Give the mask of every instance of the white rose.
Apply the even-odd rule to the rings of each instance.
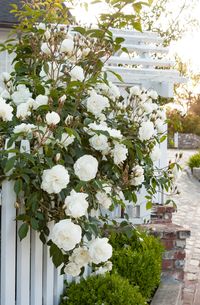
[[[114,162],[117,166],[118,165],[124,161],[125,161],[127,157],[128,151],[127,147],[123,144],[122,144],[116,143],[118,144],[115,144],[113,151],[112,149],[112,154],[114,158]]]
[[[90,155],[85,155],[81,157],[75,162],[74,167],[75,175],[78,176],[79,179],[83,181],[89,181],[95,178],[97,173],[98,167],[98,163],[97,159]]]
[[[91,138],[89,140],[90,144],[95,150],[102,151],[107,150],[109,147],[108,140],[106,136],[101,134],[99,135],[95,134],[97,135],[95,135]]]
[[[39,30],[45,30],[46,28],[46,27],[45,23],[40,23],[35,27]]]
[[[108,196],[106,192],[102,191],[98,191],[96,194],[96,198],[101,206],[106,209],[109,209],[112,204],[112,199]]]
[[[29,124],[23,123],[22,124],[15,126],[14,131],[13,129],[13,133],[17,134],[18,133],[26,133],[26,134],[30,133],[36,129],[37,129],[37,126],[33,124]]]
[[[80,266],[73,262],[69,262],[71,263],[68,263],[64,269],[65,274],[67,274],[71,276],[76,277],[81,273],[81,269]]]
[[[44,95],[38,95],[35,100],[33,104],[33,108],[34,110],[38,109],[38,107],[45,105],[49,104],[48,103],[48,96]]]
[[[83,56],[87,56],[90,52],[90,48],[86,47],[88,48],[83,48],[82,53]]]
[[[49,45],[49,43],[48,45],[45,41],[45,43],[42,43],[41,47],[41,51],[47,55],[50,55],[51,53],[51,49]]]
[[[104,262],[106,262],[112,255],[112,247],[108,242],[108,238],[95,238],[91,243],[89,247],[89,254],[93,263],[98,264]]]
[[[17,110],[16,115],[17,118],[21,118],[23,120],[27,118],[27,117],[31,115],[31,111],[30,110],[33,104],[34,100],[31,98],[30,97],[26,103],[22,103],[17,106]]]
[[[60,118],[59,114],[53,111],[52,112],[48,112],[46,115],[46,121],[48,125],[56,125],[60,122]]]
[[[159,160],[161,156],[161,152],[160,148],[156,145],[156,147],[155,145],[152,151],[151,150],[150,157],[153,162],[154,162]]]
[[[107,129],[107,130],[109,133],[111,137],[121,139],[122,137],[121,131],[119,130],[114,129],[110,128]]]
[[[109,131],[109,129],[106,123],[107,122],[102,122],[99,124],[95,123],[91,123],[88,125],[89,129],[88,131],[88,128],[85,128],[85,130],[89,135],[93,135],[96,133],[91,130],[98,131]]]
[[[142,141],[148,140],[154,136],[155,134],[154,124],[150,121],[146,121],[148,122],[142,122],[140,127],[139,130],[139,139]]]
[[[73,262],[81,267],[87,265],[90,261],[91,259],[89,254],[88,249],[81,247],[74,249],[72,254],[69,258],[70,261]]]
[[[150,97],[155,100],[158,98],[158,95],[156,91],[154,90],[149,90],[147,93],[149,97]]]
[[[0,96],[5,99],[10,99],[10,93],[5,89],[6,90],[2,90]]]
[[[154,124],[155,124],[156,130],[157,128],[158,133],[164,133],[166,130],[166,125],[163,120],[159,119],[157,119]]]
[[[45,39],[48,41],[51,37],[51,32],[48,30],[46,30],[44,34]]]
[[[142,104],[142,109],[147,113],[151,113],[158,108],[157,104],[155,103],[150,102],[146,102]]]
[[[132,176],[133,176],[131,180],[131,185],[137,186],[142,184],[144,181],[144,170],[140,165],[136,165],[132,170]]]
[[[105,265],[100,267],[95,271],[95,275],[102,275],[106,273],[106,272],[110,272],[112,269],[112,263],[113,262],[109,261],[105,263]]]
[[[67,96],[65,94],[63,95],[59,98],[59,100],[62,104],[63,103],[66,101]]]
[[[83,81],[85,77],[84,76],[84,72],[82,68],[83,67],[77,66],[75,66],[69,73],[73,81],[74,80]]]
[[[69,251],[75,248],[76,245],[80,243],[82,235],[82,230],[80,226],[75,224],[69,219],[64,219],[55,224],[52,230],[50,237],[53,242],[54,243],[61,249],[65,251]]]
[[[91,112],[93,114],[98,117],[102,112],[104,110],[110,106],[108,98],[105,97],[96,93],[93,89],[90,94],[90,96],[86,101],[87,111]]]
[[[139,86],[134,86],[130,88],[130,94],[132,95],[139,96],[141,94],[141,90]]]
[[[73,216],[71,217],[77,218],[83,216],[87,214],[88,204],[87,200],[88,195],[84,193],[75,192],[73,189],[70,194],[70,195],[65,198],[65,204],[64,206],[66,215]]]
[[[22,103],[26,103],[28,99],[32,97],[32,93],[29,90],[25,85],[18,85],[17,87],[17,91],[16,91],[11,95],[12,99],[16,106],[17,105],[18,105]]]
[[[11,75],[7,72],[3,72],[2,75],[2,79],[4,82],[8,82],[11,78]]]
[[[74,44],[73,40],[68,38],[69,39],[64,39],[61,44],[60,49],[61,52],[64,53],[68,53],[70,56],[73,52],[74,48]]]
[[[60,144],[66,148],[71,144],[74,142],[75,136],[73,135],[70,136],[68,133],[63,133],[61,137],[61,139],[59,142],[58,140],[59,144]]]
[[[8,121],[12,121],[13,116],[12,111],[13,113],[13,109],[12,106],[11,106],[8,104],[6,102],[1,96],[0,99],[0,117],[3,121],[7,122]]]
[[[69,175],[67,169],[65,169],[65,167],[61,165],[55,165],[50,169],[44,170],[42,176],[42,181],[41,188],[45,191],[50,194],[56,193],[56,194],[60,192],[62,189],[66,188],[69,182]]]
[[[163,120],[164,122],[166,119],[166,113],[164,109],[161,109],[157,110],[157,117]]]

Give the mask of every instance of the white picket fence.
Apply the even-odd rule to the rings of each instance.
[[[43,246],[36,232],[31,231],[21,243],[16,233],[20,224],[15,222],[16,212],[16,197],[13,188],[13,182],[6,180],[2,183],[1,210],[1,243],[0,247],[1,251],[1,305],[58,305],[60,296],[62,292],[64,279],[54,267],[49,256],[49,252],[47,246]],[[173,87],[174,83],[183,81],[178,72],[169,68],[174,64],[162,55],[167,55],[168,49],[161,47],[162,39],[155,34],[149,33],[140,33],[133,31],[112,29],[114,36],[125,37],[124,46],[130,51],[130,57],[124,57],[119,53],[109,59],[105,67],[106,70],[112,70],[120,74],[124,80],[124,83],[120,83],[110,72],[109,76],[112,81],[119,85],[123,93],[124,87],[131,86],[138,84],[145,87],[157,90],[161,96],[170,97],[173,95]],[[138,195],[139,201],[136,206],[127,206],[126,211],[129,215],[133,223],[142,223],[145,219],[148,220],[151,212],[146,210],[145,199],[145,190],[143,189]],[[11,59],[5,52],[0,55],[0,64],[3,63],[3,68],[0,72],[10,71],[10,66]],[[166,166],[167,158],[167,142],[161,143],[162,157],[157,165],[162,167]],[[119,206],[111,215],[115,219],[121,220],[121,210]],[[21,144],[21,149],[25,149],[29,152],[29,143],[24,140]],[[156,201],[161,203],[163,199],[162,194],[158,193]],[[161,55],[163,59],[159,59]]]

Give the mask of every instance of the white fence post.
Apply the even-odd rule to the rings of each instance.
[[[2,206],[1,215],[2,213],[1,222],[1,305],[15,305],[15,290],[16,258],[16,224],[15,220],[16,216],[16,211],[15,207],[16,199],[16,195],[14,191],[14,182],[6,179],[2,184]],[[7,148],[8,139],[6,142],[5,149]],[[8,159],[14,155],[10,153]]]
[[[20,305],[24,304],[29,305],[30,303],[30,230],[29,230],[26,237],[21,241],[20,240],[18,235],[17,238],[17,290],[17,296],[16,305]],[[30,153],[30,144],[28,140],[22,140],[21,143],[20,152],[24,153],[22,152]],[[21,225],[21,221],[17,221],[17,228],[19,229]],[[19,212],[23,213],[24,209],[22,205]],[[22,203],[20,204],[23,204],[23,194],[21,194],[22,199]]]

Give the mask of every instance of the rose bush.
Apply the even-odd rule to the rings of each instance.
[[[173,175],[168,176],[168,170],[172,171],[174,164],[162,170],[155,169],[153,162],[160,154],[154,148],[165,138],[164,132],[165,116],[164,111],[157,101],[157,92],[136,86],[127,90],[128,98],[121,97],[119,89],[107,79],[107,75],[103,69],[103,56],[107,58],[120,49],[123,39],[114,37],[108,27],[124,25],[125,15],[121,13],[122,6],[130,5],[138,11],[138,1],[114,1],[115,19],[112,14],[103,14],[97,28],[70,27],[65,23],[71,21],[68,9],[63,7],[61,0],[49,0],[35,3],[22,2],[22,10],[18,10],[15,4],[13,10],[20,21],[17,30],[19,41],[10,40],[1,48],[15,53],[12,72],[3,76],[3,87],[0,91],[1,144],[3,148],[0,152],[0,167],[1,181],[7,178],[14,181],[14,187],[17,197],[18,214],[17,219],[23,222],[19,230],[20,239],[25,237],[29,228],[39,231],[41,240],[48,243],[53,261],[56,266],[62,265],[62,271],[75,276],[79,275],[87,264],[98,264],[101,269],[112,254],[112,248],[106,239],[102,238],[100,228],[106,220],[106,216],[102,216],[102,208],[112,210],[117,205],[124,207],[127,202],[134,204],[137,200],[137,191],[144,185],[148,192],[147,201],[151,203],[158,187],[169,190]],[[22,139],[30,142],[30,152],[20,150],[20,143]],[[137,28],[132,16],[125,21]],[[56,225],[49,231],[49,224],[52,220]]]

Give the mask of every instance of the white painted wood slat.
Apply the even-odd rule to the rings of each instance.
[[[153,66],[166,67],[170,67],[174,65],[175,63],[174,61],[168,60],[162,60],[156,59],[135,57],[125,58],[118,56],[113,56],[106,62],[107,66],[109,64],[115,64],[120,65],[118,64],[129,65],[144,65]],[[103,58],[103,61],[107,60],[105,59],[107,58]]]
[[[39,238],[39,236],[38,232],[31,230],[31,293],[30,291],[31,297],[31,305],[42,305],[42,294],[43,286],[42,288],[43,268],[43,245]]]

